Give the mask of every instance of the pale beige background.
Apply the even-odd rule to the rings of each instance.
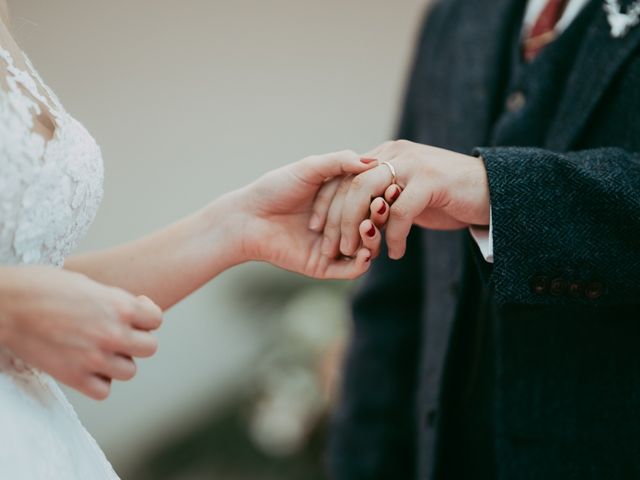
[[[322,0],[11,0],[11,7],[19,41],[68,109],[91,130],[103,148],[106,168],[106,197],[98,217],[82,249],[102,247],[133,238],[190,212],[224,191],[248,182],[263,171],[306,155],[346,148],[365,150],[392,135],[410,54],[425,0]],[[111,399],[99,404],[74,394],[70,395],[81,417],[117,467],[126,466],[155,440],[196,419],[199,411],[211,408],[250,366],[251,353],[260,341],[242,312],[228,301],[231,285],[247,274],[261,274],[265,268],[246,266],[223,275],[167,314],[158,356],[142,363],[135,382],[116,385]]]

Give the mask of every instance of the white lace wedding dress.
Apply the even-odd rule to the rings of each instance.
[[[93,219],[102,197],[103,170],[100,149],[85,129],[66,113],[55,96],[45,85],[25,57],[26,70],[18,68],[9,52],[0,48],[0,64],[8,71],[0,85],[0,264],[45,264],[61,267],[65,257],[85,233]],[[95,441],[82,426],[69,402],[51,377],[30,367],[0,346],[0,480],[112,480],[118,478]],[[45,111],[53,118],[55,125],[53,136],[49,141],[34,131],[34,118]]]

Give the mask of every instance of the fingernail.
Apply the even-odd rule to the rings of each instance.
[[[344,255],[348,254],[347,249],[347,239],[344,237],[341,238],[340,246],[340,250]]]
[[[369,164],[373,163],[377,161],[378,160],[374,158],[370,158],[364,157],[360,159],[361,162],[365,164]]]
[[[386,212],[387,208],[386,203],[383,202],[382,206],[380,208],[377,213],[381,215],[382,215]]]
[[[369,254],[368,256],[366,256],[364,261],[366,262],[364,263],[368,263],[371,259],[371,257]]]
[[[373,224],[370,229],[366,232],[367,236],[372,238],[373,237],[375,236],[376,232],[375,226]]]
[[[313,213],[310,219],[309,225],[309,229],[314,230],[318,230],[320,226],[320,218],[317,214]]]
[[[391,198],[393,202],[394,201],[399,197],[401,192],[399,187],[396,187],[395,193],[394,193]]]

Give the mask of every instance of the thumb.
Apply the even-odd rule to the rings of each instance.
[[[290,167],[295,176],[306,183],[320,185],[330,178],[340,176],[347,174],[358,174],[363,172],[378,165],[378,162],[370,159],[364,159],[354,151],[347,150],[323,155],[310,156],[292,164]]]

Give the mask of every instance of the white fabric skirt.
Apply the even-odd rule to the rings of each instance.
[[[55,381],[48,375],[31,368],[0,347],[0,479],[23,480],[118,480],[118,477],[95,441],[81,424],[73,408]]]

